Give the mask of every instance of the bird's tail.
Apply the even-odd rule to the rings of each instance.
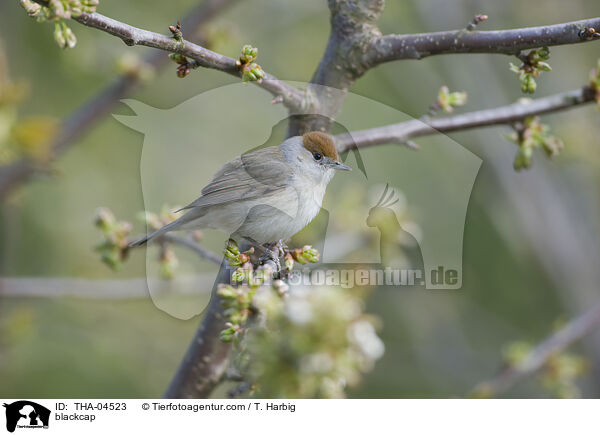
[[[178,219],[149,234],[134,241],[129,243],[128,247],[137,247],[143,245],[149,241],[155,238],[168,232],[176,229],[181,226],[185,223],[191,219],[185,217],[188,215],[184,215]]]

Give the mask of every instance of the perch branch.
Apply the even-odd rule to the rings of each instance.
[[[540,47],[573,44],[600,39],[587,37],[584,29],[600,29],[600,18],[588,19],[546,26],[493,31],[469,31],[465,29],[439,32],[416,34],[394,34],[382,36],[373,41],[370,48],[365,54],[365,60],[371,67],[386,62],[404,59],[420,59],[434,55],[464,53],[484,53],[514,55],[518,55],[521,51]]]
[[[229,283],[231,275],[226,261],[223,261],[212,291],[211,300],[206,310],[201,323],[194,336],[182,361],[165,393],[164,398],[207,398],[214,388],[221,380],[227,368],[231,344],[220,341],[220,333],[226,326],[226,322],[220,297],[216,294],[220,283]]]
[[[336,136],[336,144],[340,152],[349,151],[355,147],[364,148],[385,144],[407,144],[411,138],[491,126],[511,124],[527,117],[565,110],[595,101],[595,94],[589,87],[584,88],[534,100],[524,104],[518,103],[491,109],[483,110],[426,120],[413,120],[385,126],[362,130]]]

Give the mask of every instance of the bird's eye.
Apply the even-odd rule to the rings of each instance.
[[[313,156],[316,161],[318,161],[322,159],[322,155],[319,153],[313,153]]]

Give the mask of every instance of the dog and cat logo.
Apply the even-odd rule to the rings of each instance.
[[[34,402],[25,400],[21,400],[8,404],[4,403],[6,418],[6,428],[10,433],[14,432],[16,428],[38,429],[41,428],[47,429],[49,425],[50,415],[51,411],[45,407]]]

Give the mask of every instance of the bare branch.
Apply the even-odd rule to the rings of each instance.
[[[365,148],[385,144],[406,144],[411,138],[491,126],[511,124],[527,117],[564,110],[595,101],[595,94],[588,86],[584,88],[530,101],[526,103],[517,103],[492,109],[483,110],[428,120],[414,120],[370,129],[360,130],[346,134],[336,136],[337,147],[340,152],[348,151],[356,147]]]
[[[119,38],[126,44],[130,46],[139,45],[150,47],[174,53],[178,53],[194,60],[198,66],[218,70],[240,78],[241,73],[235,59],[220,54],[186,40],[178,41],[172,37],[138,28],[97,13],[83,13],[79,16],[72,19],[88,27],[97,29]],[[303,92],[281,81],[267,73],[262,81],[253,82],[275,96],[281,98],[281,102],[288,108],[301,108],[304,98]],[[37,3],[45,3],[41,0]]]
[[[152,296],[171,296],[182,290],[179,286],[170,286],[168,282],[161,278],[154,278],[148,277],[124,279],[89,279],[70,277],[65,278],[45,277],[0,277],[0,298],[10,297],[23,298],[73,298],[99,300],[114,300],[149,299],[149,288],[152,288]],[[215,273],[213,272],[195,275],[193,279],[198,282],[211,282],[214,278]],[[210,295],[210,289],[211,288],[199,288],[196,294],[203,297]]]
[[[405,59],[420,59],[434,55],[462,53],[490,53],[495,54],[518,55],[521,51],[546,46],[553,46],[573,44],[600,39],[586,37],[586,29],[600,29],[600,17],[578,21],[546,26],[494,31],[469,31],[465,29],[459,30],[417,34],[393,34],[380,37],[376,39],[365,53],[365,61],[372,66],[391,61]]]
[[[212,252],[190,238],[176,235],[171,233],[168,233],[161,236],[162,239],[175,244],[185,247],[190,250],[194,252],[201,258],[209,261],[220,266],[221,262],[221,257]]]
[[[507,391],[524,378],[530,376],[542,368],[549,358],[565,349],[574,342],[579,340],[600,326],[600,304],[597,304],[594,308],[571,321],[564,327],[547,338],[531,351],[519,364],[508,366],[495,377],[476,386],[471,395],[480,397],[482,396],[489,397],[501,394]]]

